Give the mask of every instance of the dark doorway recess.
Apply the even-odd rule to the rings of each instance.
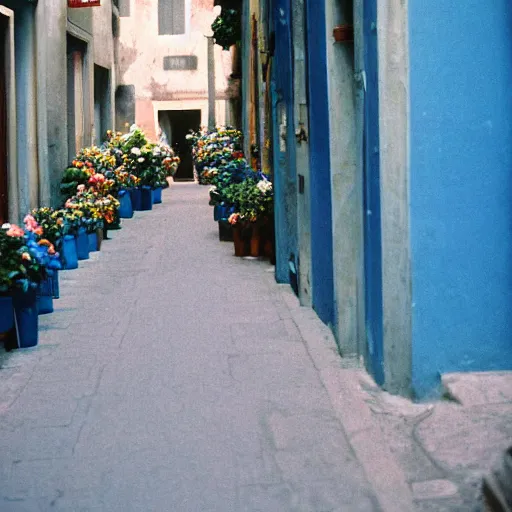
[[[178,181],[190,181],[194,180],[193,165],[189,144],[185,137],[191,130],[195,131],[199,130],[201,121],[201,110],[169,110],[167,111],[159,111],[159,121],[160,127],[163,133],[162,138],[166,138],[168,143],[174,150],[177,156],[179,156],[181,161],[174,179]]]

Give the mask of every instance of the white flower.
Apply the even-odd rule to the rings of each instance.
[[[261,193],[265,194],[270,191],[272,191],[272,184],[270,181],[266,180],[260,180],[257,185],[257,187],[260,191]]]
[[[142,157],[141,157],[136,160],[140,163],[142,163],[146,160]]]
[[[2,229],[6,229],[7,230],[11,228],[11,224],[7,223],[5,223],[2,225]]]
[[[218,189],[217,188],[216,186],[212,186],[209,188],[209,192],[214,192]]]
[[[139,156],[141,154],[141,150],[137,147],[134,147],[131,149],[131,153],[137,156]]]
[[[153,155],[157,156],[161,154],[161,151],[159,147],[158,146],[153,149]]]

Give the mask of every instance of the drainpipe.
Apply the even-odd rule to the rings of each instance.
[[[215,68],[214,45],[215,45],[213,36],[206,36],[207,40],[207,55],[208,77],[208,129],[211,131],[215,130],[216,126],[215,103],[216,98],[215,81]]]

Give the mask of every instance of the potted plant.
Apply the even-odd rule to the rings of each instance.
[[[50,264],[58,268],[58,255],[46,245],[35,238],[43,233],[41,229],[32,219],[26,218],[26,226],[25,230],[16,225],[4,224],[0,230],[0,250],[2,257],[0,264],[0,289],[2,296],[11,295],[16,322],[19,345],[22,348],[35,346],[38,341],[38,315],[36,290],[40,283],[46,278]]]
[[[59,225],[54,226],[51,222],[50,208],[42,211],[33,210],[40,218],[44,216],[46,230],[39,223],[36,218],[32,213],[25,216],[24,221],[26,237],[30,243],[38,242],[34,249],[39,264],[44,266],[46,270],[45,275],[41,280],[37,287],[36,291],[38,314],[45,314],[53,312],[53,301],[55,293],[54,279],[59,279],[54,276],[61,267],[59,256],[55,249],[55,246],[50,239],[55,239]]]
[[[255,257],[260,256],[262,248],[261,238],[262,232],[262,227],[267,223],[273,209],[273,190],[272,183],[261,174],[259,179],[249,178],[239,183],[232,184],[229,188],[227,194],[233,204],[236,205],[237,213],[230,217],[230,223],[233,225],[242,225],[245,231],[250,231],[250,254]]]
[[[215,43],[221,46],[225,50],[229,50],[231,46],[235,45],[241,41],[242,32],[241,23],[241,16],[239,11],[235,9],[227,9],[223,8],[220,15],[215,19],[211,26]]]

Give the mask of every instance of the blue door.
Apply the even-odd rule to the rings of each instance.
[[[297,258],[297,182],[295,160],[295,151],[293,99],[293,66],[291,28],[291,7],[290,0],[276,0],[273,5],[272,13],[275,38],[275,50],[272,66],[272,81],[271,88],[272,106],[274,177],[275,223],[276,241],[276,278],[278,282],[290,283],[297,294],[298,263]]]
[[[384,384],[383,352],[382,276],[381,220],[380,197],[379,125],[378,68],[378,55],[376,21],[377,23],[376,0],[364,0],[364,15],[363,24],[364,46],[365,86],[364,113],[364,143],[363,147],[364,171],[364,249],[366,332],[367,338],[367,365],[375,380],[380,385]]]
[[[311,200],[311,230],[312,288],[312,297],[313,307],[324,324],[334,324],[334,280],[331,183],[330,164],[329,112],[326,37],[326,23],[325,0],[306,0],[306,10],[307,82],[309,113],[310,196]]]

